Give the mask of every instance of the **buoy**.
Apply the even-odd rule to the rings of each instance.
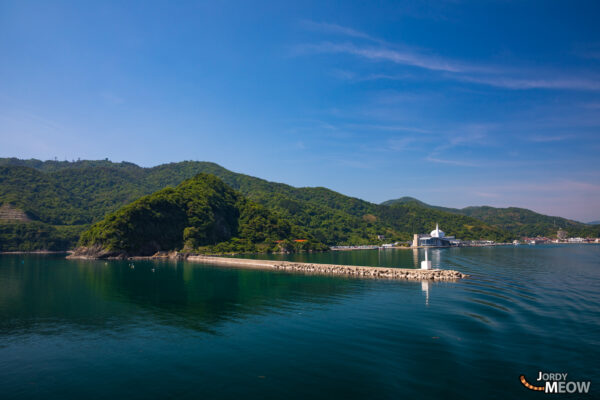
[[[421,269],[426,270],[430,270],[432,266],[431,260],[430,262],[428,259],[428,252],[426,248],[425,253],[425,260],[423,261],[421,261]]]

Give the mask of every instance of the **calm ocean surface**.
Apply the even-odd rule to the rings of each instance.
[[[550,396],[527,390],[517,379],[523,373],[534,385],[539,371],[568,373],[569,380],[591,380],[591,393],[572,398],[600,398],[600,245],[565,245],[445,249],[430,252],[433,264],[471,274],[470,278],[459,282],[429,283],[359,279],[216,267],[183,262],[136,262],[133,270],[126,261],[67,261],[62,256],[0,255],[0,399],[32,398],[49,399],[243,398],[248,399],[282,398],[291,399],[337,398],[493,399],[542,398]],[[373,250],[287,256],[293,260],[364,265],[415,267],[424,254],[408,250]]]

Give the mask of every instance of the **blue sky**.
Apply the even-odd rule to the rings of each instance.
[[[299,186],[323,186],[374,202],[411,195],[431,204],[458,207],[472,205],[517,206],[585,221],[600,219],[600,31],[598,2],[511,1],[303,2],[119,2],[1,1],[0,15],[0,156],[47,159],[96,159],[127,160],[146,166],[181,160],[210,160],[238,172]]]

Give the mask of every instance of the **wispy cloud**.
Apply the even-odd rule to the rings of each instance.
[[[308,20],[305,20],[300,23],[306,29],[319,32],[335,34],[378,42],[384,42],[363,32],[350,28],[342,26],[336,24],[320,22],[316,22]]]
[[[417,141],[417,138],[413,137],[405,137],[401,138],[395,138],[388,140],[388,146],[390,150],[397,151],[403,151],[407,149],[411,145]]]
[[[325,53],[342,54],[348,54],[368,59],[374,61],[385,61],[437,71],[456,72],[466,71],[468,67],[452,61],[437,57],[421,54],[408,50],[397,50],[384,47],[364,46],[360,46],[349,42],[343,43],[323,42],[318,44],[307,44],[296,46],[295,50],[297,54]]]
[[[435,147],[430,155],[433,160],[442,153],[450,149],[461,146],[471,146],[475,145],[480,146],[489,144],[489,132],[495,128],[495,124],[486,124],[480,123],[478,124],[469,124],[452,129],[446,132],[442,143]]]
[[[362,124],[350,123],[344,125],[345,128],[350,129],[355,129],[375,131],[388,131],[393,132],[400,131],[422,133],[431,133],[431,131],[425,129],[414,127],[398,125],[388,125],[366,124]]]
[[[467,82],[486,85],[503,88],[516,90],[539,89],[557,89],[574,90],[595,91],[600,90],[600,78],[579,79],[575,78],[568,78],[559,77],[543,79],[533,78],[515,78],[503,76],[469,76],[463,75],[451,77],[454,79]]]
[[[308,29],[328,34],[334,34],[346,37],[349,41],[342,42],[324,41],[317,43],[300,44],[295,47],[295,53],[299,55],[314,54],[346,54],[374,62],[389,62],[394,64],[419,68],[433,72],[441,73],[444,78],[457,81],[514,90],[528,90],[535,89],[558,90],[600,91],[600,75],[574,71],[568,74],[554,72],[540,68],[533,69],[469,63],[445,57],[397,43],[391,44],[360,31],[340,25],[305,21],[304,26]],[[400,76],[388,73],[361,75],[347,70],[337,76],[343,79],[357,81],[375,79],[395,79]],[[593,52],[586,52],[590,58]],[[361,44],[354,43],[360,38]],[[371,43],[364,43],[365,39]]]
[[[575,135],[534,135],[528,138],[528,140],[532,142],[540,143],[553,142],[568,140],[572,139]]]
[[[425,157],[425,161],[443,164],[450,165],[466,167],[479,167],[480,165],[476,163],[459,160],[442,159],[442,158],[435,157],[430,155],[430,156]]]
[[[331,75],[338,79],[343,80],[354,82],[360,82],[382,80],[404,81],[414,79],[414,75],[406,73],[396,74],[375,73],[367,74],[359,74],[353,71],[347,70],[335,69],[331,71]]]
[[[489,135],[490,131],[494,130],[496,126],[494,124],[476,123],[474,124],[469,124],[452,129],[438,136],[443,139],[440,144],[435,147],[425,159],[426,161],[443,164],[467,167],[478,167],[482,165],[477,162],[472,160],[458,160],[454,158],[450,159],[443,156],[450,150],[458,147],[479,146],[486,146],[490,144]]]

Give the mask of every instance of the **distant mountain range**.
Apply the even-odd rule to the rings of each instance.
[[[401,198],[387,201],[382,203],[384,205],[405,204],[416,203],[423,207],[434,209],[446,212],[468,216],[475,218],[488,224],[508,231],[518,236],[535,236],[539,235],[554,236],[559,228],[565,229],[569,235],[582,235],[589,234],[593,235],[598,231],[588,229],[590,224],[585,224],[577,221],[555,216],[549,216],[537,213],[528,209],[513,207],[503,208],[499,208],[487,206],[472,206],[459,209],[430,205],[411,197],[403,197]]]
[[[586,223],[589,225],[600,225],[600,220],[595,220],[597,221],[593,221]]]
[[[0,244],[0,251],[45,249],[56,250],[74,247],[82,233],[108,215],[144,196],[154,193],[169,186],[174,187],[200,173],[212,174],[253,202],[265,208],[269,214],[299,228],[315,242],[329,245],[376,243],[378,235],[385,235],[385,241],[409,240],[413,233],[430,232],[438,222],[443,230],[462,239],[486,239],[505,241],[525,235],[555,235],[559,226],[574,236],[599,236],[600,228],[557,217],[549,217],[524,209],[515,208],[469,207],[461,210],[428,205],[413,198],[394,199],[379,205],[344,195],[322,187],[297,188],[230,171],[214,163],[188,161],[143,168],[128,162],[114,163],[107,160],[66,162],[60,161],[23,160],[15,158],[0,158]]]

